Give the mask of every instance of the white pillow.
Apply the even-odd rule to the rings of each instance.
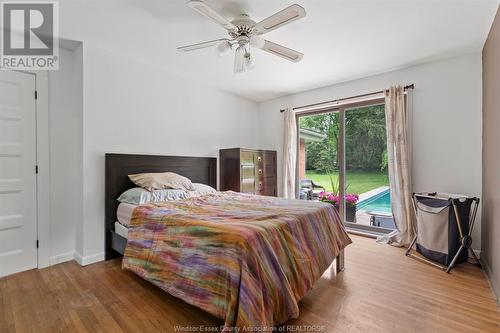
[[[216,193],[217,192],[215,189],[208,185],[200,183],[193,183],[194,191],[188,191],[188,195],[192,197],[197,196],[208,194]]]
[[[190,179],[184,177],[172,172],[165,172],[163,173],[145,173],[129,175],[128,176],[132,182],[138,186],[143,188],[149,191],[155,190],[166,189],[177,189],[191,191],[195,190],[192,183]]]

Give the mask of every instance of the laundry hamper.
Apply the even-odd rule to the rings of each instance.
[[[470,198],[466,196],[443,193],[413,193],[413,205],[417,223],[416,228],[416,234],[405,255],[420,259],[432,264],[448,272],[452,269],[454,265],[467,262],[469,252],[479,265],[478,260],[471,248],[472,240],[471,236],[479,203],[479,198]],[[414,256],[413,250],[421,254],[421,256]]]

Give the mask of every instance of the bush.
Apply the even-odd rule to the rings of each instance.
[[[385,171],[387,171],[388,165],[388,159],[387,150],[384,150],[383,154],[382,152],[382,157],[380,166],[380,170],[384,172]]]

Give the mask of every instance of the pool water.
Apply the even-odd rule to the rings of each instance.
[[[388,190],[366,199],[357,203],[357,210],[385,213],[392,214],[391,203],[390,192]]]

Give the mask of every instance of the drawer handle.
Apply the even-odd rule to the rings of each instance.
[[[257,156],[259,157],[257,158],[259,162],[262,161],[262,157],[261,156]]]
[[[258,172],[260,174],[262,174],[262,169],[259,169]]]

